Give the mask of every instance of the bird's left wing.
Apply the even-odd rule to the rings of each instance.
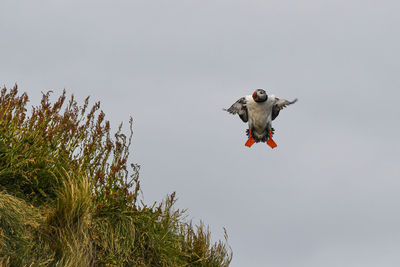
[[[224,110],[232,114],[238,114],[240,118],[241,118],[243,122],[247,122],[248,120],[248,116],[245,97],[242,97],[237,101],[229,108]]]
[[[297,102],[297,98],[292,101],[290,101],[283,99],[275,98],[276,100],[272,110],[272,120],[273,120],[278,116],[280,111],[288,105],[295,104],[293,103]]]

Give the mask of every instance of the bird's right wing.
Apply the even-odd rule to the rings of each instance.
[[[243,122],[247,122],[248,120],[248,114],[246,104],[246,100],[244,96],[237,101],[229,108],[224,110],[232,114],[238,114],[240,118],[241,118]]]

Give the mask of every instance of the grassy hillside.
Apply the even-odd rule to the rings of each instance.
[[[148,206],[140,202],[138,198],[140,192],[139,173],[139,165],[129,163],[129,148],[132,138],[132,119],[129,123],[129,134],[125,135],[122,130],[122,123],[115,135],[110,133],[110,125],[100,107],[99,102],[89,107],[89,98],[80,106],[73,98],[67,99],[65,91],[55,103],[50,103],[49,93],[44,95],[39,106],[34,107],[28,115],[27,109],[28,95],[19,93],[16,86],[12,89],[2,89],[0,99],[0,266],[202,266],[228,266],[233,255],[225,240],[211,244],[209,229],[202,224],[195,226],[183,219],[183,211],[173,209],[175,198],[174,193],[166,197],[161,203]]]

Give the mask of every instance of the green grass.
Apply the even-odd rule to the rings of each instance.
[[[184,212],[174,209],[175,192],[168,196],[160,203],[148,206],[140,201],[139,164],[129,164],[129,153],[133,133],[132,118],[129,122],[129,135],[123,134],[122,123],[115,134],[110,133],[110,125],[97,102],[90,108],[88,98],[79,106],[72,95],[68,101],[65,92],[53,103],[49,102],[50,93],[44,94],[40,104],[27,113],[28,95],[20,94],[16,86],[12,89],[2,88],[0,98],[0,266],[211,266],[229,266],[232,258],[232,253],[226,239],[212,244],[209,228],[202,223],[196,226],[185,220]]]

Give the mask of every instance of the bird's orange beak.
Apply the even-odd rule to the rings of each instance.
[[[253,91],[255,92],[252,94],[253,99],[257,98],[257,91]]]

